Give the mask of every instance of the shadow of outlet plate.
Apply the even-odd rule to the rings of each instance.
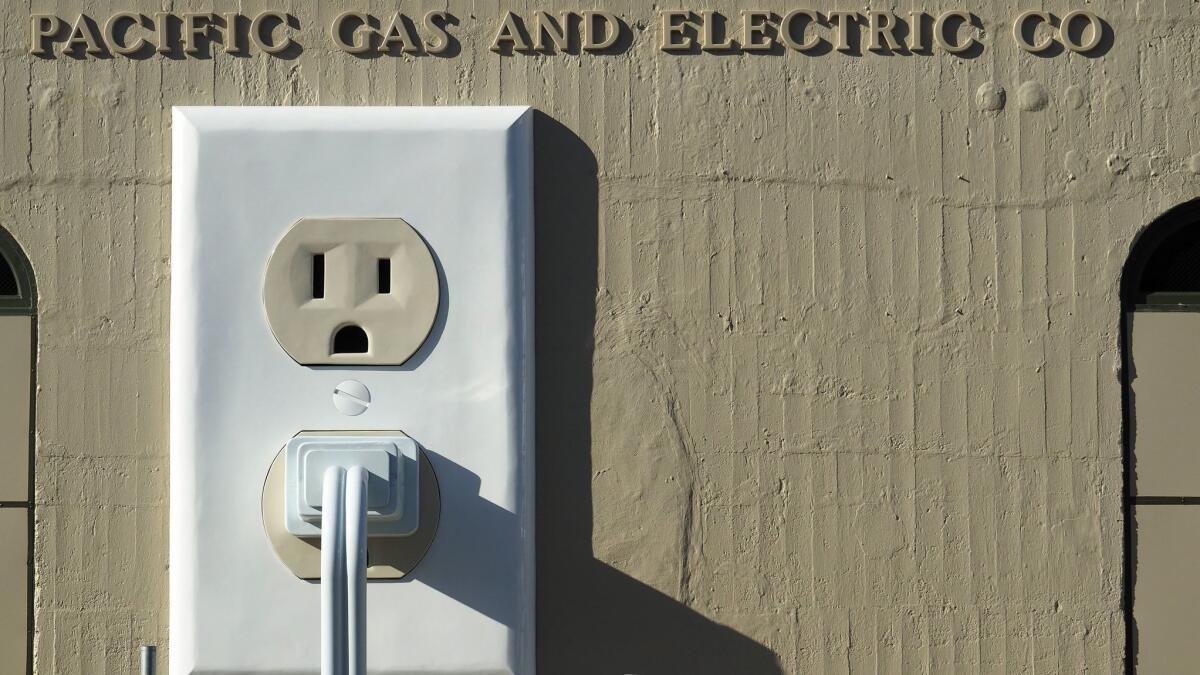
[[[535,193],[535,271],[536,415],[537,667],[540,672],[579,675],[731,675],[771,675],[783,672],[774,652],[746,636],[713,621],[667,595],[596,559],[593,554],[592,451],[591,403],[598,272],[599,196],[597,160],[587,144],[568,128],[542,112],[534,112]]]

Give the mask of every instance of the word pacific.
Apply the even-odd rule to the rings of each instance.
[[[61,45],[62,53],[79,57],[117,55],[141,59],[154,54],[173,54],[180,51],[191,56],[202,55],[219,43],[224,53],[247,54],[251,45],[261,52],[272,55],[282,55],[294,47],[290,32],[299,28],[297,20],[284,11],[268,10],[249,17],[236,12],[219,13],[201,12],[179,14],[157,12],[147,16],[137,12],[120,12],[113,14],[101,23],[82,13],[71,23],[51,14],[35,14],[31,16],[30,53],[37,56],[54,57],[54,44]]]

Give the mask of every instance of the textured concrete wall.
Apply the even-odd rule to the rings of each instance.
[[[647,4],[626,0],[603,4],[630,21],[636,38],[616,54],[500,57],[485,49],[502,9],[587,9],[560,1],[402,3],[410,14],[446,7],[460,19],[461,54],[362,60],[333,50],[325,34],[331,16],[350,5],[386,16],[397,7],[388,2],[66,1],[0,4],[0,220],[30,253],[41,293],[37,433],[36,660],[38,673],[128,673],[138,644],[167,642],[167,430],[170,106],[180,104],[530,104],[542,111],[537,123],[539,664],[543,673],[1090,672],[1120,673],[1124,659],[1118,276],[1132,237],[1158,213],[1200,192],[1196,74],[1200,27],[1191,3],[1174,0],[1088,2],[1112,25],[1113,43],[1101,57],[1024,55],[1010,40],[1010,21],[1025,5],[1010,1],[965,3],[985,24],[981,55],[668,55],[658,51],[658,22]],[[159,9],[290,9],[302,22],[298,58],[37,59],[26,54],[29,13]],[[1001,110],[990,108],[988,81],[1008,92]],[[1051,0],[1039,4],[1061,15],[1074,5]],[[918,10],[959,7],[932,0]],[[862,10],[860,2],[815,3]]]

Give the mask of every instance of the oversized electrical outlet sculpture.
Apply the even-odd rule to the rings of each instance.
[[[532,201],[531,112],[524,108],[290,108],[199,107],[174,110],[171,349],[171,674],[307,674],[533,673]]]

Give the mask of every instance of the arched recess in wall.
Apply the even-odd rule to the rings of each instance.
[[[1121,277],[1124,434],[1126,468],[1124,489],[1126,554],[1125,605],[1127,633],[1127,673],[1192,672],[1200,658],[1200,641],[1195,640],[1195,627],[1200,624],[1200,574],[1196,574],[1196,560],[1200,559],[1200,203],[1200,199],[1174,208],[1153,222],[1136,240]]]
[[[36,333],[36,290],[33,271],[25,254],[8,232],[0,227],[0,673],[32,673],[32,590],[33,514],[33,448]]]

